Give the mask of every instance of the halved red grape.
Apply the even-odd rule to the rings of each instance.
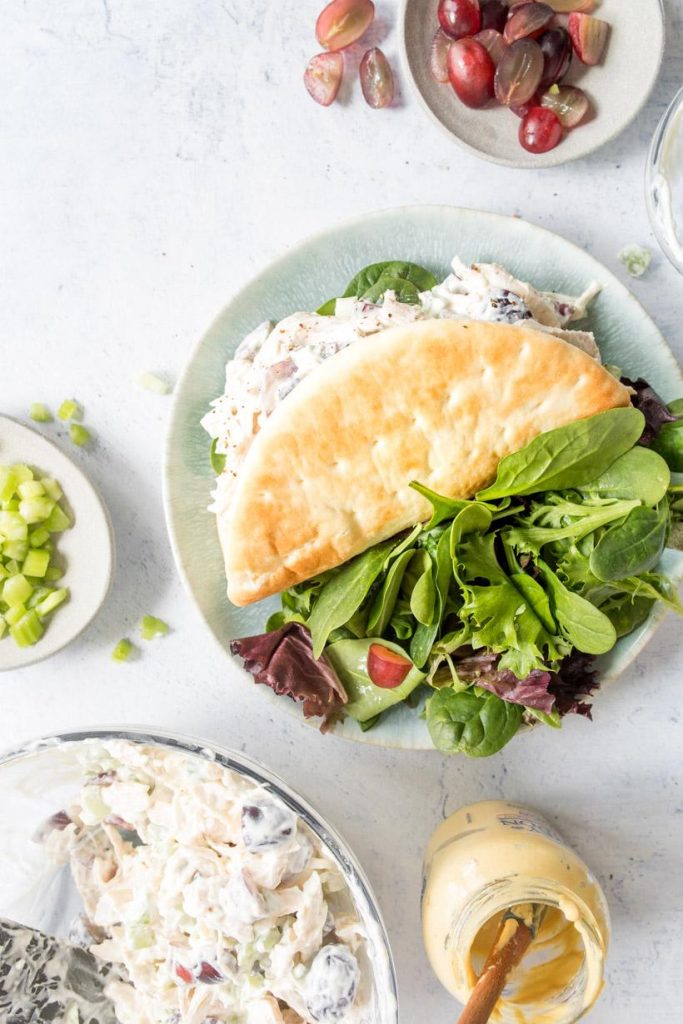
[[[544,66],[543,52],[537,42],[529,39],[521,39],[513,43],[504,54],[496,70],[494,87],[497,99],[506,106],[522,106],[530,100],[538,89]]]
[[[325,49],[333,51],[341,50],[358,40],[365,32],[373,20],[375,11],[372,0],[331,0],[319,15],[316,25],[316,36],[319,42]]]
[[[501,33],[493,29],[484,29],[472,37],[486,48],[494,63],[497,66],[508,47]]]
[[[441,28],[438,28],[434,36],[430,47],[429,64],[431,73],[433,77],[437,82],[444,83],[448,82],[448,71],[447,62],[448,50],[452,42],[451,38],[445,34]]]
[[[557,146],[562,138],[562,126],[558,117],[552,111],[542,107],[535,106],[531,108],[521,122],[519,130],[519,142],[527,151],[537,154],[548,152]]]
[[[606,47],[610,30],[610,24],[589,14],[573,12],[569,15],[568,24],[568,30],[575,50],[581,62],[591,67],[599,64]]]
[[[555,86],[542,94],[540,101],[541,106],[550,110],[555,113],[564,128],[571,129],[580,124],[586,116],[590,108],[590,102],[588,96],[579,88],[568,86]]]
[[[481,16],[481,30],[492,29],[502,33],[508,16],[509,10],[506,4],[501,0],[480,0]]]
[[[507,42],[511,43],[518,39],[525,38],[534,38],[542,33],[554,17],[554,11],[547,4],[539,2],[527,2],[514,10],[510,15],[504,29],[504,36]]]
[[[318,103],[324,106],[329,106],[336,98],[343,77],[343,56],[337,52],[324,52],[313,57],[309,62],[304,74],[304,84],[311,97]]]
[[[544,0],[558,13],[569,13],[574,11],[583,12],[590,12],[594,10],[596,6],[596,0]]]
[[[537,40],[544,56],[544,68],[540,86],[546,87],[559,82],[567,72],[571,61],[573,50],[569,33],[563,27],[557,27],[546,30]]]
[[[385,55],[377,46],[368,50],[363,56],[360,66],[360,78],[362,91],[367,104],[376,110],[390,105],[394,96],[394,77],[390,66]]]
[[[448,69],[450,82],[454,90],[463,103],[472,108],[484,107],[494,94],[493,82],[494,84],[495,66],[487,50],[482,44],[471,38],[453,41],[448,54]]]
[[[481,15],[479,0],[439,0],[438,11],[439,22],[444,32],[455,40],[477,33],[481,27]]]

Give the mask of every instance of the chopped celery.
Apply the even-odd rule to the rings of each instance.
[[[0,536],[6,540],[25,540],[28,535],[28,530],[26,522],[21,515],[19,511],[0,511]]]
[[[31,524],[39,522],[43,522],[47,520],[55,507],[53,500],[44,496],[37,496],[39,497],[22,499],[19,506],[19,513],[26,524]]]
[[[209,456],[211,465],[213,470],[216,475],[220,475],[224,471],[227,459],[226,455],[217,451],[217,445],[218,439],[214,438],[211,445]]]
[[[54,501],[58,501],[62,498],[63,494],[61,487],[55,479],[49,477],[41,478],[40,484],[41,483],[45,491]]]
[[[24,464],[14,464],[11,469],[17,479],[17,483],[20,483],[34,479],[34,474],[28,465]]]
[[[7,624],[4,619],[5,618],[0,617],[0,639],[2,638],[7,628]]]
[[[29,414],[30,418],[36,422],[44,423],[52,421],[53,418],[51,413],[47,406],[42,403],[34,403],[30,405]]]
[[[69,429],[70,440],[77,446],[82,447],[86,445],[91,439],[91,434],[85,427],[78,423],[71,423]]]
[[[30,646],[34,644],[40,639],[44,632],[44,628],[35,610],[28,610],[15,625],[10,626],[10,633],[18,646],[23,647]]]
[[[28,499],[44,495],[45,491],[41,482],[34,480],[22,482],[17,486],[16,491],[20,499]]]
[[[39,548],[49,542],[50,534],[44,525],[39,525],[29,531],[29,543],[31,547]]]
[[[43,600],[38,603],[35,608],[36,613],[42,618],[49,614],[67,600],[69,596],[69,592],[68,588],[61,588],[48,593]]]
[[[4,617],[6,622],[10,627],[16,624],[27,612],[27,606],[23,604],[21,604],[11,607],[5,612]]]
[[[20,572],[20,568],[18,563],[15,559],[11,559],[5,562],[5,568],[8,574],[12,576],[16,575]]]
[[[49,582],[54,582],[62,578],[64,574],[64,570],[58,566],[49,566],[45,574],[45,580]]]
[[[138,377],[138,385],[145,390],[152,392],[159,395],[166,395],[170,393],[172,389],[168,382],[161,377],[150,372],[145,372]]]
[[[148,641],[158,636],[163,636],[167,634],[169,630],[168,624],[158,618],[148,615],[143,615],[140,625],[140,635],[142,639]]]
[[[3,557],[16,560],[20,562],[24,560],[29,550],[29,545],[27,541],[17,541],[5,541],[2,546]]]
[[[4,466],[0,466],[0,501],[4,502],[12,500],[18,481],[17,477],[10,467]]]
[[[40,578],[44,577],[49,565],[50,557],[50,552],[43,549],[31,549],[26,555],[22,567],[22,573],[26,576]]]
[[[32,594],[33,588],[24,575],[20,573],[5,580],[2,591],[2,599],[10,608],[24,604]]]
[[[44,523],[45,528],[51,533],[61,532],[71,527],[72,523],[69,517],[59,505],[55,504],[50,514]]]
[[[135,649],[131,641],[127,638],[122,638],[115,646],[112,652],[112,659],[119,662],[124,662],[129,660],[133,654]]]
[[[19,509],[19,501],[17,498],[13,498],[13,499],[2,502],[2,511],[13,511],[17,512]]]
[[[57,411],[58,418],[64,421],[82,420],[83,410],[79,403],[73,399],[67,399],[62,402]]]
[[[32,594],[26,603],[27,608],[34,608],[50,594],[54,592],[52,588],[38,584],[36,585]]]

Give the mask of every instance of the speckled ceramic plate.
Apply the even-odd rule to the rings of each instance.
[[[566,82],[583,88],[591,98],[595,115],[590,121],[569,133],[555,149],[545,154],[529,154],[518,142],[519,119],[507,109],[494,104],[484,110],[473,110],[462,103],[449,85],[436,82],[428,69],[430,45],[438,24],[436,13],[439,0],[402,0],[401,35],[404,65],[427,112],[463,146],[478,155],[494,162],[517,168],[540,168],[553,166],[585,156],[614,138],[632,121],[647,100],[659,73],[664,49],[664,15],[661,0],[602,0],[594,15],[611,23],[611,34],[604,62],[599,67],[587,68],[574,58]]]
[[[99,611],[108,593],[113,576],[114,546],[111,524],[104,504],[84,473],[59,448],[36,431],[4,416],[0,416],[0,464],[25,463],[58,481],[64,493],[63,505],[68,508],[73,519],[73,527],[58,535],[57,550],[66,567],[65,575],[58,585],[70,588],[70,599],[51,616],[44,634],[38,643],[31,647],[19,648],[6,634],[0,641],[0,671],[22,668],[54,654],[80,635]]]
[[[645,375],[667,400],[683,394],[683,377],[669,348],[642,306],[610,272],[580,248],[552,233],[515,218],[449,207],[429,206],[392,209],[338,225],[291,248],[232,299],[196,347],[176,389],[166,451],[164,500],[168,526],[178,568],[189,592],[213,634],[229,656],[229,640],[262,631],[268,614],[279,603],[273,599],[238,610],[226,599],[223,565],[213,516],[206,511],[212,484],[208,437],[198,422],[213,398],[223,392],[225,365],[244,335],[265,319],[278,319],[298,309],[315,309],[330,295],[339,294],[354,273],[368,263],[388,259],[408,259],[427,266],[438,276],[445,276],[454,253],[468,261],[497,261],[538,287],[579,294],[590,280],[598,280],[605,288],[592,307],[590,326],[597,335],[605,361],[620,365],[633,376]],[[400,705],[374,729],[364,734],[351,719],[337,726],[336,731],[357,741],[415,749],[432,748],[425,726],[414,710]],[[617,645],[600,663],[605,679],[612,679],[625,669],[651,636],[664,613],[657,611],[643,627]],[[300,715],[299,708],[289,699],[276,697],[265,687],[259,688],[264,700],[275,701],[282,711]],[[230,683],[236,688],[251,684],[249,677],[234,659]],[[666,569],[678,578],[683,578],[683,560],[672,553]]]

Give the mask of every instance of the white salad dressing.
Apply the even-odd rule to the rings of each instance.
[[[105,935],[91,950],[99,957],[123,966],[124,980],[111,982],[107,992],[124,1024],[375,1024],[367,937],[340,869],[305,824],[272,792],[217,764],[153,746],[110,740],[84,744],[81,756],[87,779],[77,800],[46,836],[47,855],[58,861],[68,860],[91,927]]]
[[[297,312],[274,324],[265,321],[243,340],[226,367],[225,393],[211,403],[211,409],[200,423],[214,440],[216,453],[225,456],[225,468],[218,478],[210,509],[219,515],[229,508],[238,471],[253,441],[268,416],[306,376],[327,359],[349,346],[389,327],[431,318],[462,318],[522,325],[556,335],[599,359],[599,352],[592,333],[573,329],[570,325],[586,316],[589,305],[601,288],[594,282],[578,297],[538,291],[497,264],[465,264],[456,257],[452,262],[452,272],[431,290],[420,294],[418,303],[399,302],[393,291],[387,291],[378,306],[357,298],[337,299],[334,316]]]

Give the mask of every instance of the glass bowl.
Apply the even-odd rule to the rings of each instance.
[[[652,227],[662,250],[676,269],[683,274],[683,87],[675,97],[659,124],[652,143],[647,164],[646,179],[646,190],[648,210]]]
[[[236,752],[192,738],[137,729],[108,728],[66,733],[38,740],[0,756],[0,806],[4,807],[0,838],[0,916],[64,938],[81,906],[68,866],[56,866],[48,861],[43,846],[34,840],[41,823],[76,797],[83,774],[76,755],[78,746],[86,740],[122,739],[137,743],[154,744],[191,757],[209,759],[272,791],[309,827],[336,862],[345,879],[367,936],[368,959],[371,965],[373,1020],[380,1024],[398,1024],[398,1000],[395,970],[384,923],[376,900],[362,868],[339,834],[308,804],[275,775],[256,762]]]

